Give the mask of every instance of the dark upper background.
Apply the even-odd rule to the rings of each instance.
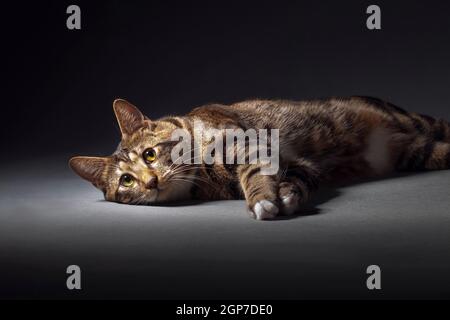
[[[366,9],[373,1],[340,1],[252,2],[186,1],[177,3],[169,1],[36,1],[2,4],[1,11],[2,49],[4,65],[2,69],[2,124],[3,150],[25,156],[29,155],[107,153],[112,152],[120,138],[110,105],[116,97],[126,98],[138,106],[152,119],[167,114],[185,113],[195,106],[210,102],[228,103],[255,97],[297,99],[356,94],[378,96],[413,111],[449,118],[450,100],[448,95],[450,80],[450,6],[446,1],[375,1],[382,8],[382,31],[366,30]],[[82,31],[69,31],[66,27],[66,7],[74,2],[82,9]]]

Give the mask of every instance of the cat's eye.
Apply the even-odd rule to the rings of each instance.
[[[152,163],[156,158],[156,151],[154,149],[150,148],[148,149],[146,149],[143,153],[143,158],[146,163]]]
[[[120,180],[120,184],[125,187],[129,187],[133,186],[135,181],[133,177],[132,176],[128,174],[125,174],[121,176]]]

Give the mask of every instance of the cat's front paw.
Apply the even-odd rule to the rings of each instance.
[[[279,211],[278,207],[272,202],[268,200],[261,200],[256,202],[252,209],[253,217],[258,220],[263,220],[274,219],[277,215]]]

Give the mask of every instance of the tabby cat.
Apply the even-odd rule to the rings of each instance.
[[[143,204],[148,205],[194,199],[202,200],[245,199],[251,216],[259,220],[275,218],[279,214],[289,215],[298,212],[300,205],[307,200],[322,181],[332,179],[346,179],[350,177],[374,177],[387,174],[396,170],[423,170],[448,169],[450,165],[450,123],[415,113],[409,113],[390,103],[371,97],[351,97],[301,102],[283,101],[253,100],[227,105],[212,104],[197,108],[185,116],[172,116],[153,121],[142,114],[135,106],[124,100],[115,100],[113,107],[122,135],[121,141],[117,149],[110,157],[75,157],[70,160],[70,167],[79,175],[103,191],[106,200],[129,204]],[[182,128],[192,133],[194,120],[202,120],[209,128],[279,129],[279,157],[280,168],[275,175],[260,175],[262,164],[174,164],[170,155],[174,143],[171,139],[171,133],[176,129]]]

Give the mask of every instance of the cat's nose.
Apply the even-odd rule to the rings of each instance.
[[[157,181],[158,183],[157,179],[158,180],[156,176],[154,176],[150,178],[150,180],[146,183],[145,187],[148,189],[153,189],[157,187]]]

